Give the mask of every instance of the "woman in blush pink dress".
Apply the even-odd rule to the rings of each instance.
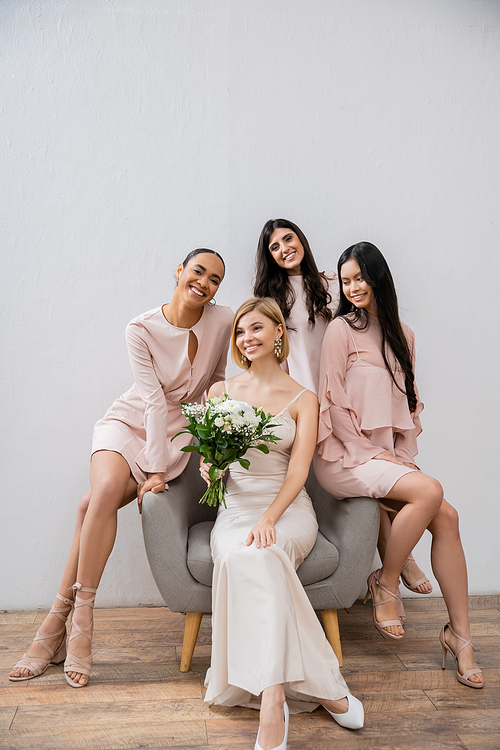
[[[259,239],[256,260],[256,275],[254,290],[256,296],[273,298],[279,305],[284,316],[290,341],[290,352],[285,365],[286,371],[299,383],[315,393],[318,389],[321,348],[326,329],[333,317],[339,302],[338,274],[332,271],[319,272],[307,238],[299,227],[287,219],[267,220]],[[401,571],[401,578],[405,586],[416,593],[425,594],[433,591],[429,581],[410,554]],[[378,547],[382,561],[394,513],[390,513],[386,507],[381,507]],[[401,615],[404,622],[404,614],[401,606]]]
[[[300,384],[317,394],[321,346],[326,327],[331,320],[338,303],[338,283],[337,274],[331,271],[319,272],[307,238],[299,227],[287,219],[268,220],[263,228],[259,239],[256,260],[256,275],[253,294],[258,297],[270,297],[277,302],[284,316],[290,341],[290,352],[286,361],[286,371]]]
[[[90,471],[90,488],[79,504],[73,541],[55,603],[27,652],[10,673],[9,680],[22,681],[39,676],[51,665],[65,660],[66,679],[73,688],[87,685],[92,661],[91,650],[93,605],[98,584],[114,544],[117,525],[117,511],[137,498],[140,512],[143,495],[149,490],[155,493],[167,490],[167,482],[181,474],[190,455],[180,451],[183,440],[170,440],[186,423],[181,411],[181,401],[200,401],[213,383],[224,377],[232,317],[230,308],[209,305],[221,283],[225,270],[222,258],[212,250],[198,249],[190,253],[176,270],[177,284],[171,302],[137,317],[127,326],[126,337],[135,384],[115,402],[95,426]],[[66,619],[74,607],[68,653],[66,647]]]
[[[414,335],[399,319],[397,299],[391,273],[381,252],[372,243],[362,242],[348,248],[339,259],[340,301],[338,313],[325,334],[320,369],[320,420],[317,450],[314,461],[316,476],[323,487],[337,497],[369,496],[379,499],[398,512],[390,528],[382,568],[371,574],[367,582],[373,599],[373,623],[384,637],[401,640],[404,632],[398,613],[398,585],[401,569],[410,551],[427,528],[432,534],[432,568],[441,588],[449,614],[449,623],[443,627],[440,636],[444,657],[448,650],[456,660],[458,681],[475,689],[483,687],[483,676],[475,661],[470,636],[466,564],[460,538],[457,511],[444,499],[442,488],[438,481],[420,471],[413,460],[417,452],[416,439],[421,430],[419,416],[422,409],[414,379]]]

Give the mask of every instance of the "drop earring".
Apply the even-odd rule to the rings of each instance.
[[[279,358],[281,354],[282,350],[282,338],[278,336],[276,336],[274,343],[274,351],[277,358]]]

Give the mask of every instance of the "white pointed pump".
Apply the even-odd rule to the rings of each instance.
[[[350,694],[346,697],[348,701],[348,711],[341,714],[337,714],[332,712],[327,709],[326,710],[339,725],[345,728],[354,729],[361,729],[364,724],[364,710],[363,705],[360,700]]]
[[[287,741],[289,722],[289,710],[286,701],[283,705],[285,725],[285,732],[283,742],[272,750],[286,750],[287,746]],[[259,742],[260,728],[259,730],[255,744],[254,750],[262,750],[261,745],[260,747]]]

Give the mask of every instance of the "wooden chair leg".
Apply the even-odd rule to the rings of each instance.
[[[193,655],[202,619],[204,613],[195,613],[189,612],[186,616],[182,651],[180,669],[181,672],[189,672]]]
[[[327,638],[339,662],[339,666],[342,667],[343,663],[339,628],[338,621],[337,610],[333,609],[330,609],[321,611],[321,615],[326,635]]]

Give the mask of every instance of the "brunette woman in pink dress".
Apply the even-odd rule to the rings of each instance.
[[[284,316],[290,341],[290,352],[286,361],[286,371],[300,384],[317,394],[321,346],[324,334],[337,306],[339,294],[337,274],[331,271],[319,272],[307,238],[299,227],[287,219],[268,220],[263,228],[259,239],[256,257],[256,275],[253,294],[257,297],[270,297],[277,302]]]
[[[168,488],[168,481],[182,474],[190,455],[179,450],[190,440],[170,440],[186,423],[181,411],[181,401],[200,401],[212,384],[224,378],[233,312],[229,308],[216,306],[212,300],[224,276],[225,269],[222,258],[212,250],[198,249],[190,253],[176,271],[177,285],[170,302],[137,317],[127,326],[126,337],[135,384],[114,402],[103,418],[95,425],[90,470],[90,488],[79,504],[73,541],[54,605],[41,626],[28,651],[10,673],[9,679],[16,681],[29,680],[42,674],[50,665],[65,661],[64,669],[68,683],[77,688],[87,685],[92,663],[91,647],[94,599],[105,565],[113,547],[117,528],[117,511],[137,498],[140,512],[143,495],[148,491],[162,492]],[[66,619],[74,608],[68,650],[66,646]]]
[[[372,599],[374,624],[384,637],[400,640],[405,632],[398,614],[398,578],[409,553],[427,528],[432,534],[431,562],[448,610],[449,618],[440,635],[444,661],[448,651],[456,660],[458,681],[473,688],[483,688],[483,676],[476,664],[470,637],[466,564],[459,533],[458,513],[443,497],[443,489],[437,480],[424,474],[415,463],[417,435],[421,432],[419,416],[422,409],[414,379],[414,334],[399,319],[397,298],[390,270],[380,251],[372,243],[362,242],[348,248],[339,259],[340,297],[339,309],[324,338],[320,369],[320,421],[314,465],[318,480],[326,490],[337,497],[372,496],[397,511],[388,536],[382,567],[369,575],[368,584]]]
[[[290,341],[290,352],[286,362],[286,371],[300,384],[317,394],[318,388],[321,348],[325,332],[339,303],[339,286],[337,273],[330,271],[319,272],[307,238],[302,230],[292,222],[283,218],[266,221],[259,238],[256,259],[256,275],[253,294],[260,297],[271,297],[277,302],[284,316]],[[429,594],[433,587],[410,553],[401,571],[401,580],[408,589],[421,594]],[[395,513],[386,507],[380,507],[379,555],[383,561],[387,539]],[[401,616],[404,622],[404,611],[401,604]]]

